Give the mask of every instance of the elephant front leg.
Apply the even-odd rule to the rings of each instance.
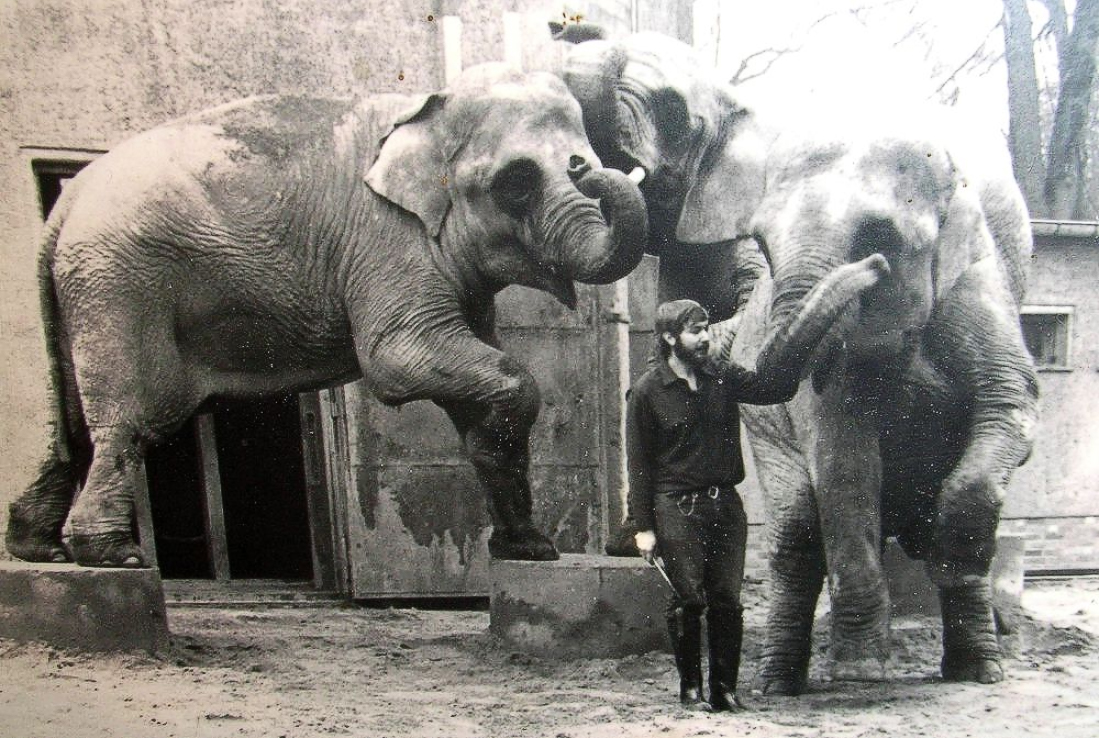
[[[494,527],[488,543],[490,556],[495,559],[532,560],[557,560],[558,554],[553,543],[534,526],[532,519],[532,498],[529,480],[529,432],[540,406],[538,391],[533,379],[524,373],[512,390],[496,396],[496,400],[487,407],[471,402],[439,402],[449,415],[462,438],[465,450],[487,495],[488,509]]]
[[[945,679],[994,683],[1003,678],[990,601],[988,574],[995,548],[1000,509],[1011,473],[1029,455],[1037,413],[1037,378],[1022,338],[1015,307],[993,264],[982,263],[971,268],[957,283],[941,307],[939,317],[925,341],[951,369],[955,381],[972,401],[966,446],[957,464],[945,479],[936,503],[927,564],[929,577],[940,587],[944,630],[942,672]]]
[[[443,408],[454,423],[486,496],[493,529],[489,542],[491,558],[526,560],[556,560],[559,556],[552,542],[533,525],[529,472],[529,435],[540,408],[540,395],[535,381],[527,369],[499,350],[477,339],[464,324],[445,335],[415,335],[394,331],[383,340],[373,342],[369,351],[359,351],[363,372],[375,396],[391,405],[418,399],[430,399]],[[484,325],[479,332],[491,338],[491,325]]]
[[[826,573],[818,516],[807,473],[802,465],[770,462],[791,458],[786,456],[774,457],[760,444],[754,443],[761,482],[768,490],[771,510],[772,545],[769,554],[770,584],[770,602],[762,656],[760,679],[763,693],[793,697],[802,694],[807,686],[815,611]]]
[[[881,460],[870,401],[856,389],[862,380],[842,374],[834,378],[819,396],[803,390],[794,400],[805,423],[803,432],[810,440],[807,444],[826,560],[831,607],[831,659],[834,680],[881,680],[886,678],[889,655],[889,595],[880,557],[881,525]]]

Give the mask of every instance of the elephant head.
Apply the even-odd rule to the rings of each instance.
[[[647,174],[640,185],[650,213],[650,251],[668,257],[670,269],[677,269],[677,256],[702,245],[753,239],[765,256],[774,278],[772,325],[787,322],[806,293],[831,270],[879,252],[890,261],[891,274],[879,287],[865,294],[858,312],[842,322],[848,347],[879,360],[903,352],[907,336],[926,323],[934,300],[934,244],[956,186],[952,161],[941,147],[906,136],[857,138],[849,128],[833,134],[823,129],[794,130],[788,125],[776,125],[738,101],[731,88],[717,79],[689,46],[659,34],[637,34],[621,41],[585,40],[571,50],[561,74],[584,110],[584,119],[595,150],[606,164],[627,170],[641,166]],[[689,269],[716,272],[695,259]],[[683,282],[674,275],[663,275],[661,281]]]
[[[658,34],[641,33],[620,41],[593,40],[579,43],[568,56],[561,74],[583,108],[585,123],[594,148],[606,164],[627,171],[640,166],[647,174],[640,185],[649,209],[651,231],[650,253],[659,254],[672,243],[703,244],[729,240],[746,233],[747,223],[761,189],[762,161],[752,130],[741,124],[748,114],[686,45]]]
[[[882,367],[909,359],[918,332],[927,324],[936,301],[939,237],[955,192],[954,169],[949,155],[939,145],[907,137],[862,139],[852,135],[843,139],[798,137],[793,142],[778,141],[772,149],[763,195],[751,220],[749,229],[770,265],[774,281],[771,305],[771,322],[781,324],[795,311],[803,295],[836,267],[878,252],[888,259],[892,271],[876,290],[867,291],[838,334],[831,336],[835,345],[841,338],[852,361]]]
[[[505,66],[492,64],[471,68],[444,92],[422,98],[399,116],[365,178],[372,190],[417,216],[462,276],[493,292],[513,283],[546,290],[570,307],[575,305],[574,280],[602,285],[624,277],[640,262],[647,236],[647,215],[638,187],[621,172],[602,168],[585,135],[580,108],[559,78],[549,74],[521,75]]]

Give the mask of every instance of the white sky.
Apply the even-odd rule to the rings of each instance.
[[[758,82],[747,82],[739,89],[755,96],[813,95],[817,99],[841,106],[874,104],[880,106],[938,100],[936,89],[947,72],[960,66],[987,38],[992,49],[1002,51],[1002,30],[995,27],[1004,12],[1001,0],[920,0],[916,18],[907,15],[912,2],[895,2],[896,12],[878,10],[864,25],[852,16],[849,9],[873,4],[889,5],[885,0],[781,0],[767,4],[748,0],[704,0],[696,4],[696,24],[703,23],[713,39],[719,27],[705,15],[720,16],[720,51],[700,40],[702,28],[696,28],[696,45],[726,76],[732,74],[744,56],[759,49],[802,46],[800,51],[780,59]],[[1006,72],[1002,63],[981,76],[971,75],[959,80],[959,94],[955,107],[968,119],[1006,131],[1007,107]],[[931,39],[931,51],[919,38],[896,44],[916,23],[924,23],[924,37]],[[1045,20],[1044,10],[1031,2],[1031,10],[1035,31]],[[831,12],[836,14],[810,29],[812,23]]]

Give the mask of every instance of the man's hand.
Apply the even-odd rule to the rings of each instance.
[[[645,531],[641,531],[635,534],[635,543],[641,555],[647,562],[651,564],[653,560],[656,543],[655,533],[649,529]]]

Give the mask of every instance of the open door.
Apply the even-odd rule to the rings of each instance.
[[[265,580],[312,583],[319,588],[336,589],[331,517],[320,444],[315,392],[300,396],[295,394],[255,401],[217,401],[208,412],[197,416],[169,440],[151,450],[146,463],[152,521],[158,563],[164,579]]]

